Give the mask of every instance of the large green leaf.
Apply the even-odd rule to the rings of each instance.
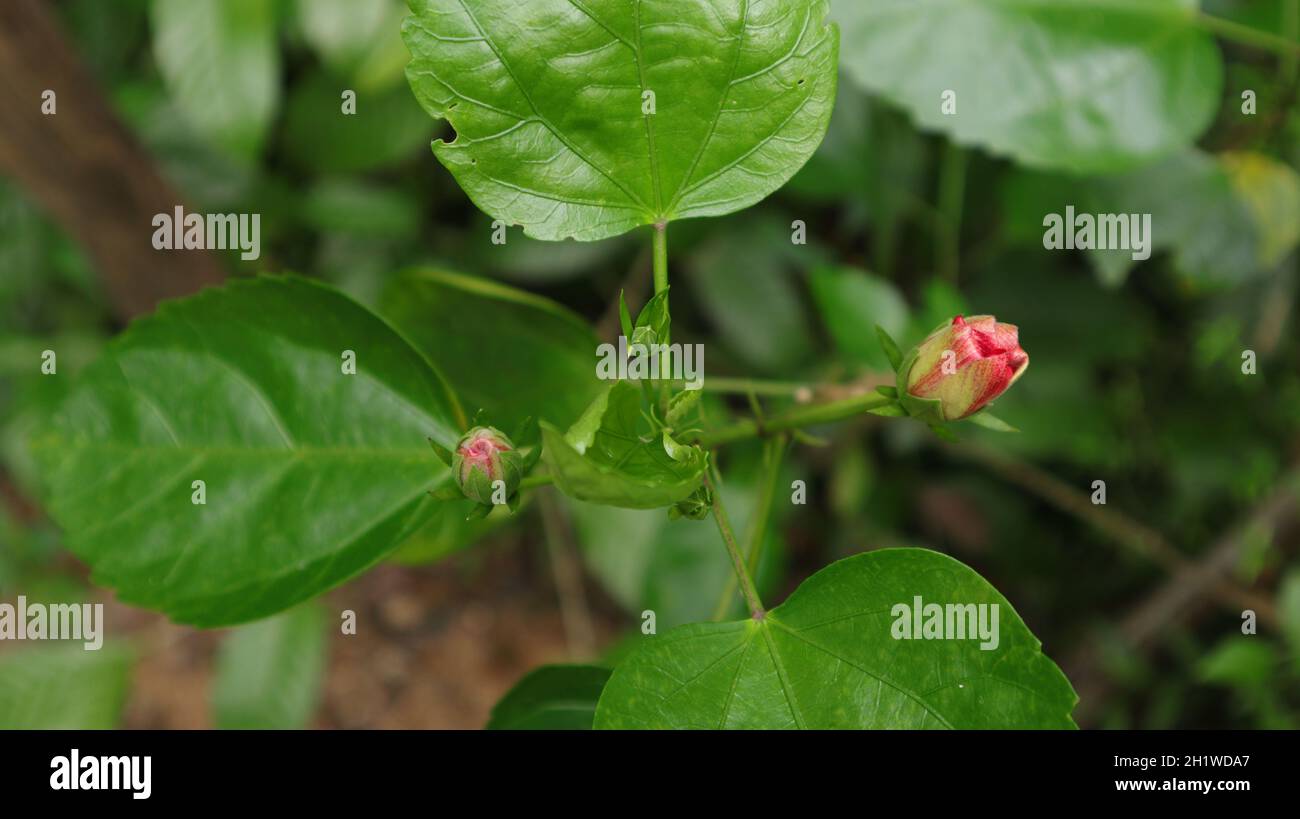
[[[552,665],[539,668],[529,673],[504,696],[493,709],[486,728],[491,730],[591,730],[597,702],[611,672],[608,668],[582,665]]]
[[[264,278],[242,281],[162,306],[154,316],[138,321],[84,372],[38,447],[50,489],[49,509],[66,531],[70,547],[91,566],[96,583],[116,588],[123,600],[163,611],[178,621],[207,626],[233,624],[268,616],[341,582],[377,562],[430,513],[435,502],[425,494],[449,475],[424,439],[453,447],[463,427],[463,415],[438,373],[390,327],[335,290],[300,278]],[[206,505],[192,503],[193,481],[206,483]],[[356,354],[356,375],[343,374],[343,353]]]
[[[688,497],[700,487],[707,461],[706,454],[697,447],[677,444],[666,435],[651,432],[642,414],[641,388],[632,382],[620,381],[600,395],[566,435],[548,422],[542,425],[544,447],[543,456],[555,479],[556,485],[569,497],[593,503],[636,509],[651,509],[669,506]]]
[[[594,725],[602,728],[1073,728],[1070,712],[1078,698],[1059,669],[1040,652],[1040,644],[999,592],[968,567],[945,555],[920,549],[890,549],[863,554],[832,564],[803,583],[782,605],[767,613],[765,620],[683,626],[646,642],[617,667],[601,698]],[[912,605],[917,595],[926,603],[999,605],[998,645],[992,650],[981,650],[979,640],[905,640],[892,637],[894,605]]]
[[[273,0],[153,0],[150,7],[153,30],[153,50],[161,74],[176,103],[199,130],[208,135],[211,141],[245,160],[256,156],[277,108],[281,84],[274,4]]]
[[[1195,25],[1195,2],[1183,0],[835,0],[833,16],[844,30],[844,68],[858,83],[906,108],[923,127],[944,131],[960,143],[978,145],[1035,166],[1083,170],[1120,169],[1192,144],[1216,113],[1223,79],[1222,59],[1212,38]],[[941,111],[942,94],[949,90],[956,92],[956,114]]]
[[[403,32],[413,57],[407,73],[416,97],[433,117],[447,119],[459,134],[455,142],[435,142],[434,151],[482,210],[541,239],[599,239],[658,222],[731,213],[754,204],[783,185],[814,152],[828,125],[836,90],[837,32],[825,23],[829,0],[479,0],[408,0],[413,12]],[[643,114],[643,92],[654,93],[655,114]]]
[[[379,311],[422,351],[448,379],[470,415],[483,408],[490,423],[510,433],[529,417],[568,427],[605,387],[596,377],[596,336],[588,325],[564,307],[535,295],[483,279],[432,270],[420,270],[403,274],[385,292]]]
[[[326,619],[319,604],[310,603],[273,617],[235,629],[224,639],[216,659],[213,704],[216,727],[229,729],[293,729],[305,727],[317,705],[326,656]]]
[[[102,730],[116,728],[128,688],[132,656],[128,650],[107,643],[97,651],[88,651],[78,642],[73,644],[32,646],[0,655],[0,730],[28,729],[41,730],[61,729]]]
[[[1171,252],[1177,272],[1199,284],[1237,284],[1265,270],[1261,260],[1263,239],[1251,207],[1240,195],[1226,165],[1216,157],[1192,149],[1128,173],[1081,178],[1066,175],[1027,173],[1013,175],[1003,193],[1011,212],[1008,229],[1014,238],[1042,248],[1045,215],[1066,215],[1068,206],[1074,206],[1076,214],[1151,214],[1153,249]],[[1130,249],[1084,250],[1105,283],[1120,284],[1136,263]],[[1265,201],[1272,201],[1268,191],[1260,191]]]

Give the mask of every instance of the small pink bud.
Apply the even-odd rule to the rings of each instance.
[[[511,440],[498,430],[491,427],[475,427],[462,437],[453,456],[452,469],[458,484],[467,497],[484,504],[493,504],[494,483],[499,480],[504,482],[506,499],[514,494],[522,477],[521,459]]]
[[[999,323],[991,316],[976,316],[968,321],[957,315],[950,324],[936,331],[917,347],[915,359],[907,376],[907,392],[918,398],[940,400],[943,419],[953,421],[973,415],[1007,390],[1028,369],[1028,354],[1019,346],[1017,326]]]

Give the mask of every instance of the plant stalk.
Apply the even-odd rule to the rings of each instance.
[[[667,238],[666,234],[667,222],[661,222],[654,225],[653,244],[653,263],[654,289],[656,295],[669,288]]]
[[[1283,37],[1242,24],[1202,12],[1196,12],[1193,18],[1196,24],[1212,34],[1237,43],[1273,52],[1284,57],[1288,55],[1300,55],[1300,43],[1290,41]]]
[[[762,620],[765,613],[751,577],[737,543],[720,494],[719,488],[712,474],[713,467],[705,472],[704,479],[712,494],[713,514],[714,519],[732,562],[735,575],[739,582],[751,615],[755,620]]]
[[[750,577],[756,577],[769,522],[777,484],[781,470],[782,461],[789,439],[785,434],[779,434],[765,441],[760,477],[758,502],[746,534],[745,559]],[[731,609],[737,586],[737,581],[734,575],[728,581],[714,613],[714,621],[722,621]]]
[[[768,418],[761,423],[753,419],[742,421],[720,429],[704,431],[697,438],[696,443],[703,447],[708,448],[752,438],[767,437],[773,434],[791,431],[805,427],[845,420],[862,414],[871,409],[889,404],[894,400],[872,392],[849,398],[820,404],[798,407]]]

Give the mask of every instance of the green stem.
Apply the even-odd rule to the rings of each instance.
[[[653,244],[653,257],[654,287],[656,295],[669,288],[668,272],[667,229],[667,222],[661,222],[654,225]]]
[[[1261,30],[1202,12],[1196,12],[1193,19],[1202,28],[1215,35],[1231,41],[1283,55],[1300,55],[1300,44]]]
[[[739,582],[751,615],[756,620],[762,620],[765,613],[744,560],[740,552],[717,485],[711,474],[712,466],[705,474],[704,479],[713,496],[713,516],[732,562],[735,575]]]
[[[766,535],[781,469],[782,460],[788,443],[788,436],[779,434],[765,441],[760,477],[758,503],[746,534],[745,560],[750,577],[757,576],[762,548]],[[737,584],[734,574],[729,580],[715,610],[714,621],[722,621],[731,610]]]
[[[535,474],[522,479],[519,486],[519,490],[531,489],[554,484],[553,476],[549,474]]]
[[[742,440],[762,437],[812,426],[845,420],[862,414],[871,409],[889,404],[894,400],[873,392],[841,400],[795,408],[768,418],[762,423],[752,419],[714,430],[704,431],[698,437],[696,442],[705,449]]]

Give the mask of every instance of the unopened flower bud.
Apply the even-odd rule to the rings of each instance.
[[[916,398],[939,400],[943,420],[952,421],[967,418],[982,409],[1008,389],[1028,369],[1028,354],[1019,346],[1017,326],[999,323],[991,316],[977,316],[967,320],[958,315],[950,324],[936,330],[917,348],[913,362],[906,376],[906,391]]]
[[[519,486],[522,476],[522,467],[520,455],[508,437],[495,428],[479,426],[472,429],[461,438],[453,457],[452,469],[458,484],[466,497],[483,504],[493,504],[496,481],[504,482],[504,496],[495,499],[504,501],[513,496]]]

